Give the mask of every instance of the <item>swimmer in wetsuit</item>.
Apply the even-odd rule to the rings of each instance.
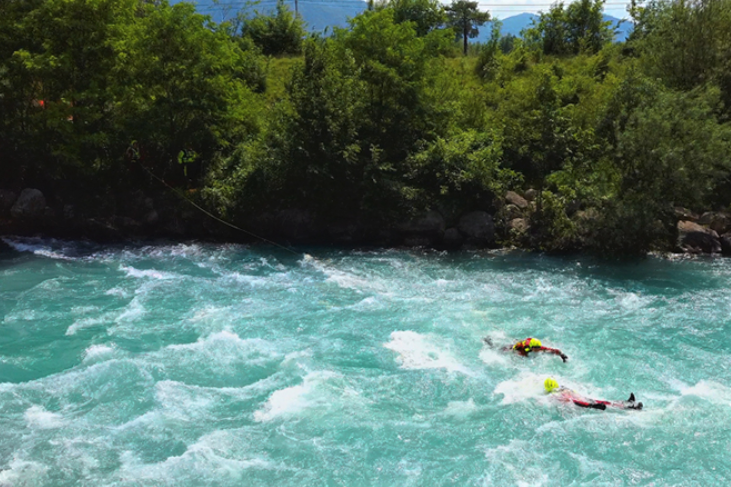
[[[542,346],[541,341],[535,338],[530,338],[530,337],[518,342],[511,346],[506,346],[501,349],[505,351],[514,351],[523,356],[527,356],[532,352],[545,352],[555,354],[560,356],[565,363],[569,357],[558,349]],[[483,340],[488,346],[493,346],[491,339],[487,337],[483,338]]]
[[[567,388],[561,386],[552,378],[547,378],[544,383],[545,391],[550,394],[556,394],[558,399],[563,402],[570,402],[580,407],[605,410],[609,407],[621,409],[630,409],[641,410],[643,406],[642,402],[636,402],[633,392],[627,401],[611,401],[599,400],[587,398]]]

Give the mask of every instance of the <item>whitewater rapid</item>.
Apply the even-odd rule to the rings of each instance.
[[[15,251],[0,256],[0,486],[55,486],[456,485],[725,485],[731,470],[731,262],[721,259],[671,259],[655,257],[629,262],[604,262],[588,258],[560,258],[506,251],[443,253],[416,249],[345,251],[310,248],[291,253],[268,247],[187,242],[108,246],[45,239],[3,238]],[[619,400],[633,392],[646,406],[642,412],[585,410],[554,402],[543,393],[542,382],[548,376],[590,397]],[[551,355],[523,358],[484,345],[483,336],[500,346],[532,335],[569,355],[567,364]]]

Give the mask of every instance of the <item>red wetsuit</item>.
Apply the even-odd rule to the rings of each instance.
[[[532,338],[528,338],[524,340],[517,343],[511,347],[504,347],[508,350],[513,350],[523,356],[527,356],[531,352],[546,352],[558,355],[562,358],[564,362],[569,358],[558,349],[548,347],[540,346],[531,346],[531,341],[535,340]]]
[[[633,393],[628,401],[609,401],[587,398],[571,390],[561,386],[556,392],[558,399],[563,402],[570,402],[580,407],[604,410],[608,407],[612,407],[622,409],[642,409],[643,406],[641,402],[637,403],[636,404]]]

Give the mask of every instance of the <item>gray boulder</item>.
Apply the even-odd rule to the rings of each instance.
[[[727,214],[719,212],[706,212],[701,215],[698,221],[699,224],[706,226],[715,231],[719,234],[723,234],[731,230],[731,218]]]
[[[446,248],[450,249],[454,249],[459,248],[462,244],[464,240],[462,235],[457,228],[452,228],[447,229],[444,233],[443,244]]]
[[[724,256],[731,256],[731,232],[720,235],[721,251]]]
[[[679,220],[695,222],[699,221],[698,220],[699,216],[688,209],[683,207],[675,207],[674,212],[676,216]]]
[[[482,211],[475,211],[464,215],[459,219],[458,229],[461,234],[465,236],[470,243],[488,244],[494,242],[495,235],[493,217],[486,212]]]
[[[520,218],[523,216],[523,212],[521,210],[518,206],[511,204],[507,204],[509,205],[504,206],[501,212],[504,219],[508,221],[516,218]]]
[[[506,194],[505,199],[507,202],[516,206],[521,209],[525,209],[528,208],[529,204],[527,200],[513,191],[508,191]]]
[[[688,221],[679,221],[677,225],[678,235],[678,247],[683,251],[693,253],[720,253],[722,249],[721,242],[717,233],[713,230],[702,226],[694,222]]]
[[[536,199],[538,195],[538,191],[535,189],[530,188],[532,189],[527,189],[524,196],[526,200],[531,202],[535,200]]]
[[[442,236],[445,229],[445,221],[443,217],[438,211],[431,210],[422,215],[397,226],[397,230],[402,233],[410,235],[435,236]]]
[[[11,217],[18,219],[36,219],[44,216],[46,205],[46,201],[42,192],[36,189],[27,188],[22,191],[11,209]]]
[[[528,230],[529,226],[527,219],[523,218],[516,218],[511,220],[508,224],[509,229],[520,233],[524,233]]]
[[[13,205],[17,199],[18,195],[14,192],[10,190],[0,189],[0,213],[3,213],[9,210]]]

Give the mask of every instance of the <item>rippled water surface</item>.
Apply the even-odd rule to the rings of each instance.
[[[0,254],[0,486],[210,486],[669,485],[728,485],[731,468],[731,260],[668,260],[657,258],[614,264],[583,258],[557,258],[517,253],[440,253],[402,250],[350,251],[307,249],[296,255],[272,248],[190,243],[103,247],[88,244],[15,238],[6,240],[17,252]],[[555,402],[543,394],[542,382],[549,375],[578,392],[597,398],[626,399],[631,391],[646,405],[642,412],[586,410]],[[499,345],[534,335],[570,356],[566,364],[554,356],[520,357],[494,350],[481,343],[485,335]]]

